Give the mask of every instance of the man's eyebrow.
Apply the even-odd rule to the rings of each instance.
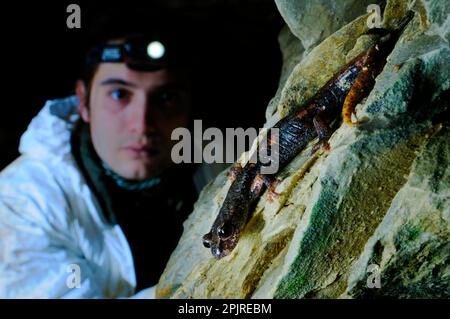
[[[102,81],[101,84],[102,85],[107,85],[116,84],[133,87],[137,87],[136,86],[134,83],[126,81],[122,79],[118,78],[109,78],[107,79]]]

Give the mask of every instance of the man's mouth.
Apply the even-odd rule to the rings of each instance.
[[[160,151],[159,147],[154,146],[150,145],[132,145],[124,147],[123,146],[123,151],[124,150],[128,153],[134,157],[150,157],[158,155]]]

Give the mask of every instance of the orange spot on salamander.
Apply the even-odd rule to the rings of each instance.
[[[298,112],[296,116],[298,118],[302,118],[306,116],[308,112],[306,111],[308,110],[303,110],[299,112]]]
[[[298,112],[296,116],[296,117],[302,119],[300,118],[304,118],[308,113],[308,110],[311,110],[316,108],[316,105],[315,104],[311,104],[307,106],[306,109],[304,109]]]

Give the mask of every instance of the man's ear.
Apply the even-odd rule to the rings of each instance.
[[[77,80],[75,88],[75,91],[78,99],[79,105],[79,111],[81,118],[85,121],[83,122],[89,123],[90,119],[89,112],[88,103],[87,99],[88,99],[87,93],[87,89],[85,83],[81,80]]]

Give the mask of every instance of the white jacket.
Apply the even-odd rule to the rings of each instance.
[[[0,173],[0,298],[116,298],[133,296],[136,284],[136,277],[130,247],[120,227],[108,224],[102,214],[100,206],[79,170],[71,153],[70,138],[73,124],[78,118],[76,96],[64,99],[49,101],[30,124],[26,132],[22,135],[19,149],[21,156]],[[153,297],[153,288],[145,290],[136,296]]]

